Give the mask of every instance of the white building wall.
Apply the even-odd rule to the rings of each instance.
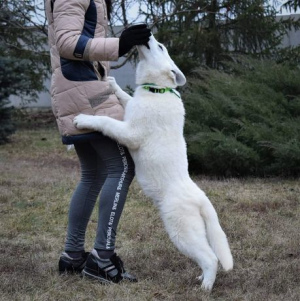
[[[300,43],[300,30],[295,30],[293,27],[284,37],[282,41],[282,48],[290,46],[293,47],[298,46]],[[297,20],[300,18],[300,14],[290,14],[292,15],[284,16],[279,16],[278,19],[282,18],[284,19],[288,19],[286,18],[291,17],[295,20]]]

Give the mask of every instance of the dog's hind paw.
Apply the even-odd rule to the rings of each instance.
[[[206,279],[204,278],[204,274],[201,275],[195,278],[199,281],[202,282],[201,287],[202,290],[208,292],[210,292],[212,290],[214,282]]]
[[[74,124],[76,128],[81,129],[93,129],[93,125],[95,116],[93,116],[82,114],[80,114],[74,118],[73,123]]]
[[[209,292],[211,291],[213,287],[213,283],[209,282],[207,282],[204,280],[201,285],[201,289],[204,291]]]
[[[203,281],[204,277],[204,276],[202,273],[200,276],[196,277],[197,280],[201,282]]]

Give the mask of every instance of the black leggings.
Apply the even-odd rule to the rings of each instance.
[[[65,251],[84,251],[84,246],[86,229],[98,196],[101,190],[99,205],[98,226],[94,246],[94,248],[102,250],[114,250],[115,246],[116,232],[119,221],[124,205],[129,188],[134,176],[134,163],[127,149],[108,137],[102,135],[102,138],[82,143],[77,143],[74,145],[80,161],[81,169],[81,179],[71,199],[69,214],[68,228]]]

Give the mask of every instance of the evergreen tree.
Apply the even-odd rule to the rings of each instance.
[[[6,141],[9,134],[13,133],[13,127],[10,116],[11,109],[7,109],[9,95],[15,95],[21,97],[24,102],[36,101],[37,96],[37,92],[44,89],[43,83],[49,72],[49,55],[46,48],[47,40],[45,18],[39,15],[39,7],[43,7],[43,1],[28,1],[4,0],[0,2],[0,118],[0,143]],[[45,22],[41,24],[40,20]],[[33,21],[33,16],[36,21]]]
[[[226,64],[225,71],[205,68],[197,69],[189,81],[189,85],[185,93],[186,120],[185,133],[188,146],[188,153],[190,170],[196,173],[202,173],[220,176],[300,176],[300,85],[300,69],[290,64],[278,64],[273,61],[247,59],[243,57],[238,57],[235,63]]]
[[[157,32],[157,38],[167,46],[172,56],[186,74],[196,66],[205,65],[214,68],[218,68],[222,66],[222,61],[231,58],[232,54],[240,53],[263,57],[270,57],[274,56],[277,49],[281,42],[282,37],[291,26],[298,26],[299,24],[290,19],[286,20],[276,20],[276,10],[270,1],[262,0],[247,0],[243,1],[229,0],[201,0],[185,1],[181,0],[169,1],[142,1],[147,9],[143,10],[141,5],[141,14],[144,15],[146,21],[154,26]]]
[[[286,1],[283,5],[283,8],[288,9],[290,11],[296,11],[294,12],[298,11],[296,10],[300,8],[300,0],[288,0],[290,1]]]
[[[15,132],[15,128],[14,125],[11,120],[11,116],[12,108],[10,107],[8,107],[8,101],[6,100],[0,99],[0,145],[5,143],[9,141],[8,138],[9,136]]]

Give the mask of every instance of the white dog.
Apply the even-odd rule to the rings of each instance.
[[[125,108],[125,114],[124,121],[120,121],[103,116],[99,117],[80,114],[73,120],[78,129],[91,129],[102,132],[122,144],[127,146],[135,163],[136,177],[145,194],[152,198],[158,207],[166,229],[172,241],[182,253],[196,261],[201,268],[203,273],[199,278],[202,282],[202,289],[211,290],[215,281],[218,264],[218,259],[226,271],[233,269],[233,260],[226,236],[219,223],[216,211],[205,194],[191,179],[189,175],[185,141],[183,136],[184,118],[185,113],[180,94],[174,89],[178,86],[184,85],[186,81],[185,77],[169,56],[166,48],[151,36],[148,46],[138,46],[139,60],[136,75],[136,82],[138,86],[132,98],[115,83],[114,78],[109,78],[113,90]]]

